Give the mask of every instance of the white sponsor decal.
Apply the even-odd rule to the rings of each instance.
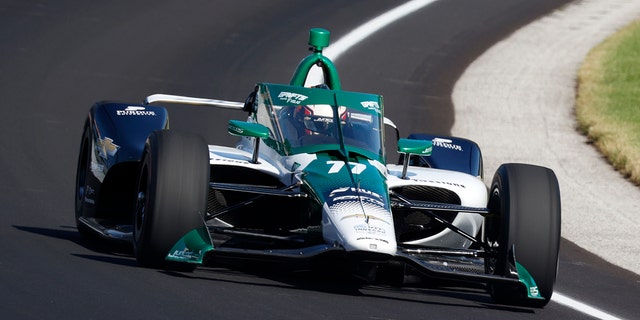
[[[383,198],[380,195],[372,191],[360,188],[350,187],[344,187],[342,188],[338,188],[332,191],[329,195],[329,197],[334,197],[338,196],[339,193],[344,193],[348,192],[357,193],[361,195],[367,195],[379,199]]]
[[[372,123],[373,119],[372,115],[359,113],[351,112],[350,114],[350,118],[353,120],[364,121],[362,122]]]
[[[360,225],[355,225],[354,228],[355,232],[361,233],[363,232],[369,234],[383,234],[383,236],[386,232],[385,229],[375,226],[368,225],[364,224],[358,224]]]
[[[387,240],[378,238],[368,237],[358,237],[356,240],[360,241],[365,240],[370,240],[377,241],[381,242],[389,244],[388,243],[390,242]],[[374,247],[371,248],[375,249],[376,247],[376,245],[374,244],[369,245]]]
[[[539,291],[537,286],[533,287],[530,287],[530,294],[533,296],[539,296]]]
[[[244,132],[245,131],[241,128],[237,126],[230,126],[229,125],[228,130],[233,132],[239,135],[242,135]]]
[[[129,106],[124,110],[117,110],[116,113],[119,116],[156,116],[156,115],[155,111],[146,110],[146,108],[141,106]]]
[[[362,101],[361,104],[363,107],[372,110],[374,110],[379,113],[380,111],[380,107],[377,101]]]
[[[450,149],[458,151],[463,151],[462,146],[454,144],[452,140],[443,138],[434,138],[432,141],[433,145],[439,147]]]
[[[424,182],[434,184],[438,184],[457,187],[463,188],[467,188],[466,187],[465,185],[453,182],[445,181],[432,180],[418,179],[413,179],[416,181]]]
[[[286,101],[287,103],[298,104],[307,99],[308,97],[304,95],[296,93],[288,92],[283,91],[279,93],[278,98],[282,101]]]
[[[195,252],[186,248],[181,250],[176,250],[168,255],[169,257],[179,259],[198,259],[201,253],[201,251]]]

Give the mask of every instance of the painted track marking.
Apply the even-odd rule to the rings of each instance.
[[[620,320],[622,319],[612,315],[601,310],[579,301],[571,298],[563,294],[558,292],[554,292],[552,296],[551,301],[558,303],[578,311],[585,314],[592,316],[598,319],[609,320]]]

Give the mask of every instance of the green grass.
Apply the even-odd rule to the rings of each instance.
[[[621,174],[640,187],[640,20],[621,30],[591,50],[582,64],[578,73],[578,83],[576,103],[576,114],[578,122],[578,127],[596,147]]]

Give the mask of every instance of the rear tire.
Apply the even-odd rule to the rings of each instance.
[[[485,221],[485,241],[498,244],[499,255],[488,266],[488,272],[505,276],[509,271],[508,267],[511,248],[515,248],[515,258],[533,277],[544,300],[528,299],[521,290],[515,291],[513,287],[497,284],[489,284],[489,290],[495,302],[541,308],[549,302],[552,295],[557,273],[561,225],[561,214],[560,193],[557,178],[552,170],[538,166],[523,164],[504,164],[499,167],[494,176],[490,191],[488,207],[492,214]]]
[[[144,267],[169,269],[194,270],[195,264],[171,263],[164,259],[177,241],[190,231],[203,226],[206,207],[209,179],[209,159],[207,146],[203,139],[196,135],[166,130],[159,130],[151,133],[146,142],[143,153],[137,191],[138,195],[134,218],[134,252],[137,262]]]
[[[91,129],[88,122],[84,124],[83,134],[81,140],[77,165],[75,189],[75,221],[78,232],[85,238],[95,239],[96,237],[89,227],[80,222],[80,218],[87,216],[85,207],[87,206],[86,198],[89,188],[89,181],[91,174],[90,168],[91,164]]]

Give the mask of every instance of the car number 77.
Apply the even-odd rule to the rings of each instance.
[[[346,162],[340,161],[335,161],[331,160],[326,163],[332,166],[329,169],[328,173],[331,174],[339,172],[344,166]],[[363,172],[366,168],[366,165],[358,163],[350,163],[348,164],[352,166],[351,172],[354,174],[359,174]]]

